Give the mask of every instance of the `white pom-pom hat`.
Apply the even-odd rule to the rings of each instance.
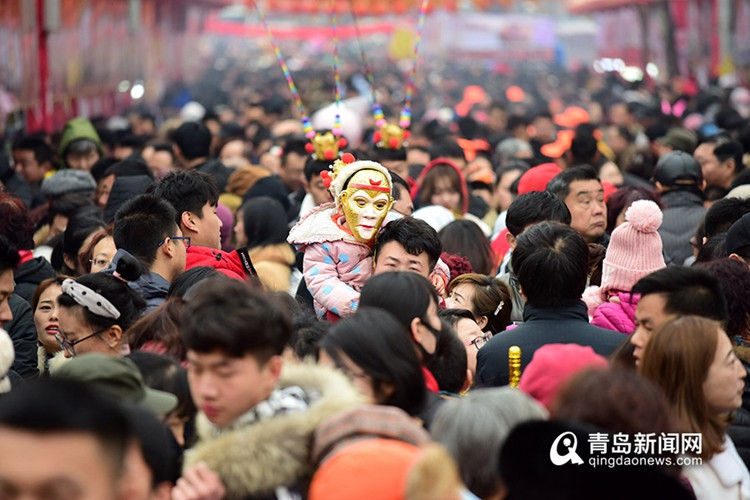
[[[663,214],[655,202],[648,200],[639,200],[632,203],[625,213],[626,222],[619,226],[613,231],[602,266],[602,275],[601,288],[604,295],[609,291],[629,292],[633,285],[641,278],[666,266],[663,256],[663,250],[661,236],[657,232],[662,222]]]

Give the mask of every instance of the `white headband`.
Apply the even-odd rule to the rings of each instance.
[[[76,303],[85,308],[94,314],[107,318],[117,320],[121,314],[113,304],[100,294],[82,284],[70,279],[64,279],[62,286],[62,292],[74,299]]]

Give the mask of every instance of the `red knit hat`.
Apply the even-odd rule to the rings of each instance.
[[[625,213],[626,222],[616,228],[612,233],[611,237],[602,266],[602,274],[601,285],[602,293],[612,290],[629,292],[638,280],[647,275],[666,266],[662,251],[662,240],[657,231],[661,224],[663,216],[657,204],[649,200],[637,200],[631,204]]]
[[[551,179],[561,172],[560,168],[555,163],[545,163],[527,170],[520,178],[518,184],[518,194],[520,195],[535,191],[542,191],[546,190],[547,185]]]
[[[564,384],[575,374],[585,368],[608,368],[608,361],[600,355],[595,353],[591,347],[574,344],[546,344],[535,351],[532,359],[523,371],[519,384],[519,389],[533,397],[549,409],[551,404]]]

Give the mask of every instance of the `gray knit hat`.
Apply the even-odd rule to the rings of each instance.
[[[69,169],[64,169],[57,172],[43,181],[41,189],[42,193],[48,198],[55,198],[70,193],[91,196],[95,191],[97,184],[92,175],[88,171]]]

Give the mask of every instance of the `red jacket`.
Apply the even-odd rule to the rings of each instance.
[[[186,265],[185,270],[200,266],[206,266],[211,267],[223,274],[232,278],[243,280],[250,274],[243,265],[242,260],[237,252],[227,252],[206,247],[202,247],[193,245],[188,249],[186,257]]]

